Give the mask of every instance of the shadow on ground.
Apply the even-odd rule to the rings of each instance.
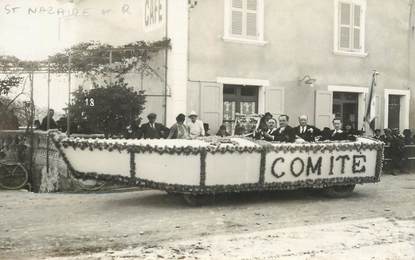
[[[340,200],[342,199],[329,198],[318,192],[313,190],[293,190],[291,191],[271,191],[230,193],[226,193],[211,195],[199,206],[208,207],[218,207],[252,205],[266,203],[278,203],[282,204],[291,203],[296,201],[301,202],[312,201],[312,202],[324,200]],[[192,207],[184,199],[182,194],[168,194],[164,192],[147,191],[148,194],[138,196],[131,198],[108,201],[111,207],[132,207],[141,206],[152,208],[163,208]],[[353,192],[350,197],[343,199],[350,200],[360,200],[372,195],[357,191]]]

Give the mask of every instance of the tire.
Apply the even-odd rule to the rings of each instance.
[[[350,185],[348,185],[334,186],[325,188],[322,190],[323,194],[327,196],[327,197],[336,198],[344,198],[348,197],[352,195],[356,185],[354,184]]]
[[[24,166],[20,164],[6,165],[8,164],[4,164],[0,165],[0,187],[4,189],[11,190],[17,190],[23,187],[27,184],[28,180],[28,173]]]
[[[213,201],[213,197],[209,195],[203,195],[187,194],[183,194],[183,198],[188,205],[191,206],[196,207],[205,205],[210,203]]]
[[[104,182],[97,181],[93,181],[93,183],[89,184],[85,183],[80,180],[77,181],[77,186],[83,191],[90,192],[94,192],[99,191],[107,184]]]

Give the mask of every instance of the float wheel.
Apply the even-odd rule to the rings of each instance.
[[[186,203],[191,206],[202,206],[211,203],[213,200],[213,196],[209,195],[201,194],[183,194],[183,198]]]
[[[322,190],[324,195],[325,195],[332,198],[343,198],[351,196],[356,185],[354,184],[350,185],[342,185],[329,187],[325,188]]]

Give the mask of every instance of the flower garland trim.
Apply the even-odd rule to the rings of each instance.
[[[213,151],[205,147],[188,150],[187,147],[179,147],[180,149],[165,147],[165,148],[146,146],[118,146],[121,150],[130,153],[130,177],[115,175],[102,174],[90,172],[80,172],[75,170],[67,158],[62,148],[70,147],[68,142],[63,142],[52,133],[52,140],[59,151],[68,168],[77,178],[110,181],[118,183],[141,186],[148,188],[152,188],[170,192],[198,194],[207,194],[233,192],[276,190],[290,190],[302,188],[323,188],[331,186],[336,186],[379,182],[382,168],[384,153],[383,154],[384,143],[367,144],[361,143],[343,144],[346,150],[354,148],[360,152],[367,149],[377,151],[375,176],[326,178],[288,182],[278,182],[264,183],[266,159],[266,154],[270,152],[297,152],[295,151],[308,152],[317,150],[333,152],[338,149],[322,149],[321,144],[316,144],[301,146],[285,146],[280,149],[275,146],[262,144],[261,148],[249,149],[246,147],[240,150],[230,150],[234,152],[260,152],[261,156],[259,181],[257,183],[230,185],[218,185],[206,186],[206,160],[207,154]],[[172,184],[156,182],[136,177],[135,153],[139,153],[148,152],[149,147],[154,152],[161,154],[165,153],[174,154],[200,154],[200,185],[195,186],[191,185]],[[74,146],[78,147],[79,144],[86,149],[85,142],[76,142]],[[109,151],[109,144],[104,143],[101,147]],[[224,153],[230,151],[225,148]]]

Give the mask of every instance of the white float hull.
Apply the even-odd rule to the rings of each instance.
[[[145,140],[121,140],[63,139],[55,138],[55,142],[58,146],[70,169],[78,176],[82,178],[98,178],[127,182],[142,186],[175,192],[207,193],[232,192],[256,190],[293,189],[311,187],[325,187],[329,186],[379,182],[380,178],[383,155],[383,143],[361,137],[355,142],[315,143],[278,143],[256,142],[238,138],[230,138],[232,144],[223,143],[212,145],[208,142],[200,140]]]

